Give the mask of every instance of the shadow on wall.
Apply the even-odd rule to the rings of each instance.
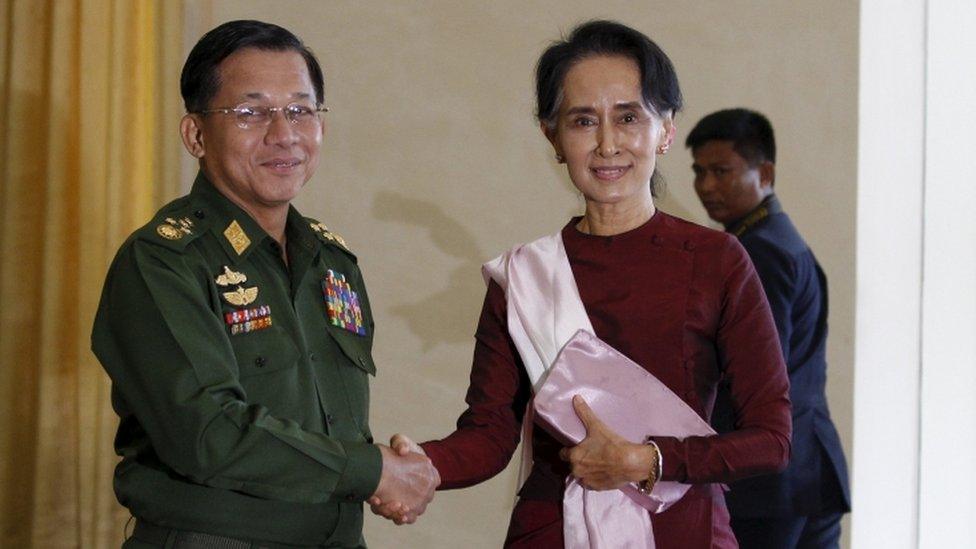
[[[658,188],[657,195],[654,200],[656,207],[669,214],[675,216],[684,220],[693,222],[697,224],[701,224],[691,210],[682,203],[679,195],[670,192],[671,178],[662,173],[661,176],[661,182]]]
[[[402,302],[391,307],[391,312],[405,320],[410,331],[420,339],[425,352],[440,344],[470,343],[473,330],[473,321],[485,290],[479,275],[482,262],[487,259],[478,245],[475,236],[460,223],[446,214],[438,204],[389,191],[377,193],[373,206],[373,215],[380,220],[421,227],[426,229],[433,244],[444,253],[460,260],[460,264],[450,272],[448,286],[442,290],[416,301]],[[403,297],[411,297],[408,292]]]

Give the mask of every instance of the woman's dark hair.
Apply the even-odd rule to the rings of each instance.
[[[563,96],[563,85],[566,74],[578,62],[591,56],[621,56],[634,60],[639,69],[642,99],[649,109],[662,116],[679,112],[683,102],[676,72],[670,60],[660,47],[643,33],[614,21],[596,20],[581,24],[574,28],[568,37],[553,43],[542,53],[536,66],[536,93],[537,103],[536,116],[540,122],[550,128],[554,127]],[[656,191],[660,178],[656,170],[651,182],[652,194]]]
[[[773,129],[768,119],[759,112],[742,108],[719,110],[701,119],[690,132],[684,144],[693,151],[709,141],[731,141],[735,152],[753,166],[765,161],[775,163],[776,147]]]
[[[682,106],[682,97],[676,73],[671,61],[658,45],[641,32],[616,22],[604,20],[594,20],[582,24],[573,29],[568,38],[554,42],[541,55],[536,67],[537,119],[551,127],[555,121],[563,94],[563,81],[570,68],[584,58],[601,55],[623,56],[634,60],[640,70],[642,98],[647,106],[660,115],[678,112]]]
[[[246,48],[253,48],[270,51],[297,51],[304,59],[315,91],[317,104],[322,104],[324,99],[324,77],[320,66],[314,54],[299,38],[289,31],[276,25],[253,20],[237,20],[222,24],[208,32],[198,41],[191,51],[183,67],[180,82],[181,92],[187,112],[198,112],[207,109],[210,101],[216,94],[220,85],[219,73],[218,69],[221,62],[237,51]]]

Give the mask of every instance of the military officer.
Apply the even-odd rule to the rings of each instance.
[[[826,278],[815,257],[783,208],[774,192],[776,150],[773,129],[767,118],[758,112],[740,108],[718,111],[703,118],[691,131],[685,141],[693,156],[694,187],[710,218],[725,225],[727,231],[738,237],[752,260],[760,278],[774,318],[789,375],[793,425],[791,461],[785,472],[736,481],[726,495],[733,530],[742,549],[838,548],[842,515],[850,510],[847,468],[840,440],[830,416],[825,393],[828,301]],[[713,424],[720,433],[735,429],[737,419],[732,412],[731,392],[720,390],[713,414]]]
[[[323,75],[315,56],[295,35],[278,26],[255,21],[232,21],[209,31],[193,48],[182,71],[181,89],[187,112],[180,125],[184,146],[199,161],[200,171],[189,194],[169,204],[122,245],[108,273],[92,334],[93,350],[113,381],[112,403],[121,420],[114,446],[122,458],[114,478],[116,496],[137,520],[123,547],[362,547],[362,502],[374,495],[404,502],[401,520],[410,522],[423,512],[439,479],[428,459],[417,454],[400,456],[373,442],[368,422],[369,377],[377,372],[371,353],[375,325],[357,259],[341,238],[319,222],[302,216],[290,203],[314,173],[324,132]]]

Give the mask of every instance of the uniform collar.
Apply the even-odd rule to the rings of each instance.
[[[726,232],[734,235],[740,237],[769,216],[783,212],[782,207],[775,194],[770,194],[754,209],[750,213],[726,226]]]
[[[190,195],[194,210],[194,214],[198,217],[204,216],[208,219],[211,230],[233,264],[243,261],[267,238],[271,238],[250,215],[218,191],[200,170],[193,184]]]
[[[323,245],[311,227],[310,221],[299,213],[294,206],[290,205],[286,222],[286,234],[290,245],[296,245],[305,251],[314,255]]]

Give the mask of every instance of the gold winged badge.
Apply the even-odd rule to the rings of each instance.
[[[223,298],[232,305],[239,307],[247,306],[248,305],[256,300],[258,295],[258,287],[245,288],[242,286],[238,286],[236,290],[222,293]]]
[[[258,293],[258,287],[245,288],[241,285],[248,280],[247,276],[243,273],[231,270],[228,266],[223,266],[223,273],[215,277],[215,282],[217,286],[224,287],[237,286],[236,290],[222,292],[223,298],[232,305],[238,307],[243,307],[252,303],[257,299]]]

